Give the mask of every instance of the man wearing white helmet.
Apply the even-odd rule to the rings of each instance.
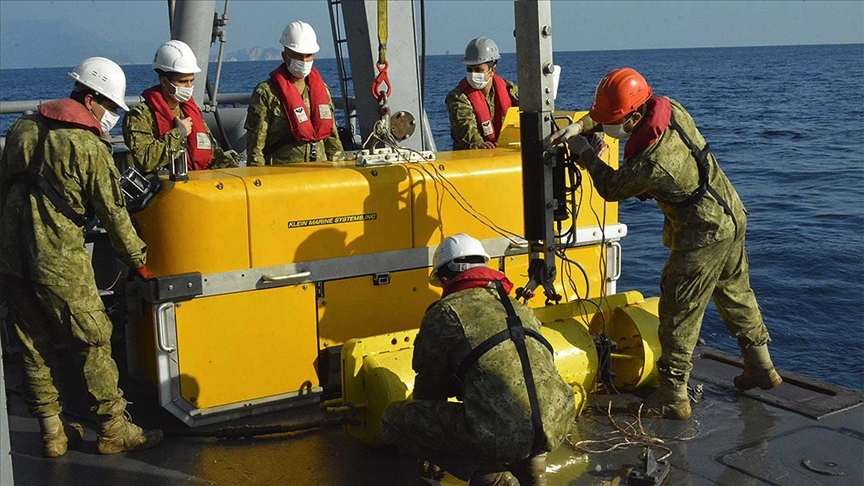
[[[214,169],[239,166],[237,161],[220,147],[213,137],[192,97],[195,74],[200,72],[195,55],[187,44],[178,40],[170,40],[159,47],[154,57],[152,66],[159,79],[159,84],[145,90],[141,95],[144,101],[126,114],[123,125],[124,139],[131,152],[135,164],[146,172],[168,165],[170,154],[176,154],[183,150],[187,155],[187,170]]]
[[[415,342],[412,365],[416,373],[412,400],[394,402],[385,409],[381,426],[381,438],[422,461],[432,463],[474,486],[545,485],[546,453],[555,449],[563,442],[575,418],[574,392],[563,380],[555,367],[551,346],[540,333],[540,323],[530,309],[508,296],[513,285],[505,275],[486,266],[489,256],[479,241],[465,234],[460,233],[444,239],[434,253],[431,283],[443,287],[442,298],[427,309]],[[459,402],[447,401],[452,397],[458,398]]]
[[[248,165],[273,165],[331,159],[342,150],[334,117],[335,110],[329,90],[317,69],[312,67],[315,55],[319,50],[316,34],[310,25],[301,21],[293,21],[285,27],[280,43],[284,46],[282,56],[284,63],[271,72],[269,79],[261,83],[255,88],[248,110],[245,127],[247,131],[247,155]]]
[[[457,87],[447,94],[445,101],[449,115],[453,150],[470,149],[490,149],[496,147],[504,119],[510,106],[518,106],[518,87],[512,82],[504,79],[496,74],[500,54],[496,43],[491,38],[479,37],[470,41],[466,47],[462,63],[468,71]]]
[[[145,265],[146,247],[131,224],[111,152],[111,144],[104,139],[119,118],[118,109],[128,109],[124,102],[126,81],[122,68],[108,59],[96,57],[85,60],[68,74],[76,81],[70,97],[39,105],[38,113],[22,116],[8,130],[7,143],[0,162],[0,287],[5,291],[17,333],[21,341],[24,364],[24,397],[31,414],[38,418],[43,436],[43,456],[58,457],[82,441],[83,429],[79,424],[66,422],[60,417],[62,406],[55,376],[59,376],[59,364],[54,347],[54,338],[62,340],[78,366],[75,370],[88,385],[85,391],[99,422],[97,449],[102,455],[151,447],[163,438],[160,430],[144,430],[124,418],[126,403],[118,386],[118,369],[110,354],[112,327],[97,289],[82,227],[95,216],[107,233],[118,256],[143,277],[150,277]]]

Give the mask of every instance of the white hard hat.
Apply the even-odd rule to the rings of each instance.
[[[465,54],[462,60],[463,65],[477,65],[495,61],[500,59],[500,53],[497,44],[491,39],[484,37],[479,37],[470,41],[467,45],[465,50]]]
[[[480,241],[464,233],[458,233],[444,239],[435,250],[433,257],[433,270],[430,276],[430,283],[437,286],[442,285],[438,276],[438,270],[446,265],[454,271],[461,272],[473,267],[484,265],[491,259]],[[482,256],[484,259],[484,263],[450,263],[454,260],[471,256]]]
[[[68,74],[77,82],[92,89],[115,103],[127,112],[129,109],[125,102],[126,77],[120,66],[107,58],[99,57],[91,57],[83,61]]]
[[[300,54],[316,54],[320,49],[315,31],[309,24],[302,21],[294,21],[286,26],[283,32],[280,42],[283,46],[291,50]]]
[[[186,74],[193,74],[201,72],[197,62],[197,59],[191,48],[185,43],[179,40],[170,40],[159,47],[155,54],[152,65],[152,69],[158,69],[167,72]]]

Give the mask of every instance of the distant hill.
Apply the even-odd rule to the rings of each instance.
[[[0,64],[4,68],[47,67],[73,67],[86,57],[101,56],[109,58],[122,65],[151,61],[155,44],[146,42],[131,34],[125,37],[107,38],[101,34],[98,28],[84,28],[71,23],[54,20],[42,20],[37,19],[25,22],[11,23],[4,27],[0,33]],[[34,31],[39,33],[34,42]],[[149,36],[154,37],[160,34],[156,33]]]
[[[282,49],[279,48],[255,46],[257,47],[247,48],[235,51],[225,53],[224,58],[225,61],[266,61],[281,60],[281,55]],[[211,50],[210,61],[214,62],[218,60],[218,49]]]

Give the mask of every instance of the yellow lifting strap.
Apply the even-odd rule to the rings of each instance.
[[[378,0],[378,29],[379,51],[379,55],[378,64],[386,64],[386,51],[388,39],[388,9],[387,0]]]
[[[378,0],[378,29],[379,51],[379,58],[376,65],[378,74],[372,86],[372,94],[382,105],[386,102],[386,98],[390,96],[391,92],[391,85],[387,71],[389,65],[386,59],[386,49],[388,37],[388,27],[387,0]],[[382,87],[382,85],[386,86],[386,92]],[[385,110],[382,107],[382,115]]]

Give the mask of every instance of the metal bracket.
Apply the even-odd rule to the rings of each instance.
[[[173,302],[185,300],[189,300],[195,297],[203,294],[203,285],[202,274],[199,272],[188,273],[155,278],[146,281],[147,292],[145,292],[144,298],[152,303]]]
[[[629,486],[651,486],[663,484],[667,477],[670,470],[670,466],[668,461],[657,461],[652,450],[648,446],[642,457],[642,462],[639,467],[629,473],[626,484]]]
[[[383,272],[381,273],[377,273],[372,275],[373,285],[377,286],[381,285],[385,285],[389,284],[391,280],[391,276],[389,272]]]
[[[387,165],[397,163],[433,161],[436,160],[435,153],[430,151],[420,151],[409,149],[395,150],[389,147],[383,147],[370,150],[351,151],[345,152],[345,156],[348,160],[356,158],[356,166],[368,166]]]
[[[605,333],[593,336],[593,340],[597,353],[599,361],[599,368],[598,377],[601,383],[609,389],[613,387],[617,377],[611,366],[611,354],[617,350],[618,344],[613,340],[609,339],[607,335]]]

